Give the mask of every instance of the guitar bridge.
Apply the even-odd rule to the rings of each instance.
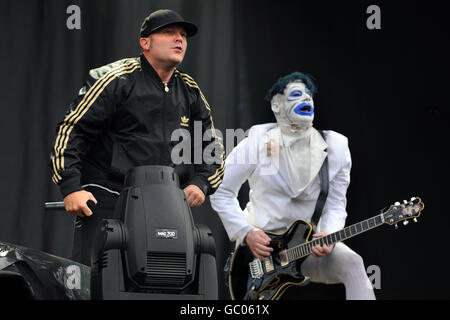
[[[259,259],[255,258],[252,262],[249,263],[250,274],[253,279],[257,279],[261,278],[264,274],[264,273],[261,261]]]

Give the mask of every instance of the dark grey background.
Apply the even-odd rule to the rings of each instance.
[[[64,213],[44,213],[43,202],[62,198],[53,184],[48,161],[57,123],[83,83],[89,69],[139,54],[138,31],[142,21],[151,11],[163,8],[176,10],[199,27],[199,33],[189,40],[188,53],[180,68],[195,78],[212,107],[216,127],[224,132],[226,128],[248,129],[251,125],[275,121],[268,103],[263,100],[266,91],[278,77],[297,70],[312,74],[317,80],[319,92],[315,100],[316,112],[315,127],[339,131],[349,138],[353,161],[352,180],[348,195],[348,224],[373,216],[383,207],[397,201],[420,195],[426,207],[420,221],[396,231],[386,226],[348,241],[349,245],[363,256],[366,266],[377,265],[381,270],[381,289],[375,291],[378,299],[438,299],[450,297],[448,289],[446,237],[448,222],[444,192],[447,188],[447,109],[448,77],[443,68],[448,56],[443,44],[448,38],[443,7],[433,2],[420,5],[405,1],[342,1],[331,3],[322,1],[168,0],[163,1],[121,0],[72,1],[60,0],[1,0],[0,5],[1,72],[0,85],[1,108],[0,127],[0,191],[1,199],[0,240],[44,251],[63,257],[70,257],[72,217]],[[216,240],[221,299],[225,296],[221,269],[231,247],[220,221],[208,203],[194,211],[195,221],[210,225]],[[375,3],[381,7],[381,30],[368,30],[366,7]],[[81,30],[68,30],[66,8],[73,3],[81,8]],[[333,298],[334,294],[321,287],[320,294]],[[244,188],[240,197],[242,203],[246,202],[248,190]]]

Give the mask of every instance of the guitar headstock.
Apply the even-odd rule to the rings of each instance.
[[[406,225],[408,224],[410,219],[413,219],[415,223],[420,215],[423,208],[424,210],[424,205],[420,198],[414,197],[409,201],[404,200],[403,203],[397,202],[391,206],[387,211],[383,212],[385,224],[394,225],[394,223],[397,228],[397,223],[404,220],[403,224]]]

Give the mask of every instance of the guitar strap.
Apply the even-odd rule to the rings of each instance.
[[[324,207],[327,197],[329,189],[329,183],[328,160],[328,154],[325,159],[319,172],[320,184],[320,192],[311,221],[312,224],[315,230],[318,223]],[[322,130],[318,130],[322,136],[325,141],[324,134]]]

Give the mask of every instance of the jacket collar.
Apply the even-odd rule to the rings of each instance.
[[[310,149],[311,167],[310,169],[311,177],[314,178],[318,175],[324,161],[328,154],[327,149],[328,145],[320,133],[314,128],[312,128],[310,145]],[[269,142],[273,137],[281,143],[280,138],[281,133],[279,129],[271,133],[271,129],[276,128],[278,123],[271,123],[269,124],[259,125],[252,128],[254,133],[258,132],[261,136],[261,140],[265,143]],[[289,179],[286,179],[279,171],[279,176],[284,182],[283,187],[287,193],[292,197],[296,197],[299,195],[290,188]],[[309,186],[314,179],[313,178],[305,188]],[[276,167],[280,165],[280,163],[275,165]],[[265,153],[266,148],[263,148],[263,149]]]
[[[146,57],[142,54],[140,54],[140,59],[143,70],[153,79],[159,82],[160,83],[162,83],[162,81],[155,69],[152,66],[148,61]],[[171,77],[169,81],[169,83],[171,83],[176,74],[176,68],[175,70]]]
[[[328,154],[327,150],[328,146],[326,142],[320,133],[314,128],[311,135],[311,172],[312,176],[316,176],[319,172],[319,171],[322,166],[323,162]]]

